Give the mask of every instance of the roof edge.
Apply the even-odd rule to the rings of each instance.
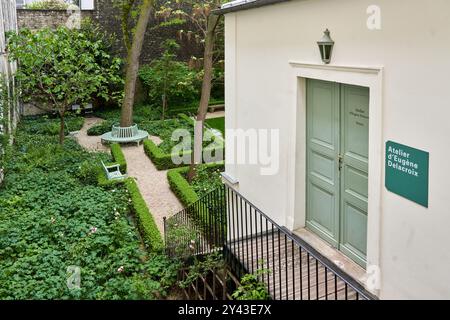
[[[257,0],[255,1],[246,3],[238,5],[214,10],[213,13],[216,14],[221,15],[238,11],[247,10],[275,4],[290,1],[292,0]]]

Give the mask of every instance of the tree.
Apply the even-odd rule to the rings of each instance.
[[[137,11],[132,10],[138,0],[116,0],[116,1],[122,9],[122,25],[124,40],[126,46],[128,50],[128,55],[126,63],[125,93],[122,108],[120,125],[123,127],[130,127],[133,123],[133,110],[136,88],[136,82],[138,75],[139,65],[139,61],[141,54],[146,30],[150,20],[154,6],[154,0],[142,0],[142,3]],[[131,42],[128,30],[130,18],[136,15],[138,13],[138,19],[132,35],[132,40]]]
[[[175,52],[180,46],[173,40],[168,39],[164,42],[162,46],[165,50],[160,58],[153,61],[148,65],[143,66],[139,71],[139,75],[144,85],[148,87],[150,99],[154,102],[162,102],[162,119],[164,119],[170,105],[177,103],[182,103],[191,102],[198,98],[198,87],[195,85],[197,81],[197,73],[189,68],[187,63],[175,60],[176,56]]]
[[[204,45],[203,64],[203,77],[200,101],[196,118],[193,155],[187,180],[191,181],[195,176],[195,167],[202,162],[203,140],[204,123],[208,109],[211,95],[212,84],[214,68],[214,58],[216,42],[219,35],[224,31],[221,27],[222,17],[212,11],[219,8],[224,1],[222,0],[205,0],[201,1],[191,0],[175,0],[180,5],[177,10],[173,10],[170,6],[163,5],[159,11],[161,16],[173,17],[177,24],[180,17],[184,18],[196,27],[196,34]],[[189,11],[184,10],[187,6],[190,7]]]
[[[121,60],[113,57],[106,51],[101,39],[97,40],[78,30],[71,30],[65,27],[61,27],[56,30],[44,29],[34,32],[24,29],[18,34],[10,34],[8,46],[10,60],[19,60],[19,66],[16,77],[21,84],[21,91],[22,99],[26,102],[30,102],[37,107],[46,111],[57,113],[60,119],[59,141],[63,145],[65,134],[65,115],[69,108],[76,103],[80,104],[88,102],[94,94],[107,100],[111,99],[108,88],[111,81],[120,81],[119,75]]]

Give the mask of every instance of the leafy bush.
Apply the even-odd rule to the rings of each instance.
[[[149,105],[139,104],[134,107],[133,114],[133,121],[138,124],[148,121],[157,120],[161,118],[161,111],[156,108]],[[120,119],[121,112],[121,108],[109,108],[103,107],[103,108],[95,110],[94,115],[98,117],[109,121],[112,123],[118,123]]]
[[[22,120],[21,124],[21,128],[30,134],[56,135],[59,133],[60,127],[60,123],[59,119],[53,118],[47,115],[35,119],[31,118],[26,118]],[[69,134],[69,132],[78,131],[83,127],[84,121],[84,117],[74,116],[67,116],[65,122],[65,135]]]
[[[210,164],[204,164],[197,167],[197,174],[192,183],[192,185],[188,182],[186,177],[189,170],[189,167],[178,168],[169,170],[167,174],[169,183],[171,189],[177,196],[180,201],[186,206],[187,206],[195,202],[200,198],[222,186],[221,176],[220,174],[224,169],[224,163],[212,163]]]
[[[262,277],[270,271],[263,269],[256,270],[256,274],[247,274],[242,277],[241,281],[241,285],[232,295],[233,298],[237,300],[269,300],[270,296],[267,290],[266,284],[260,281],[259,279],[264,278]]]
[[[79,169],[80,169],[78,174],[77,175],[77,176],[80,180],[86,184],[90,184],[93,185],[97,182],[98,184],[98,177],[99,173],[102,173],[102,169],[99,164],[97,160],[91,159],[89,159],[82,162]]]
[[[186,278],[177,284],[182,288],[187,288],[193,283],[201,276],[205,277],[211,270],[218,269],[224,270],[226,265],[224,261],[223,257],[221,253],[216,251],[207,255],[200,259],[195,257],[194,261],[189,267]]]
[[[199,197],[201,197],[222,186],[222,181],[221,174],[224,170],[224,164],[204,164],[196,167],[197,172],[192,182],[192,189],[196,192]]]
[[[121,148],[120,144],[116,143],[112,143],[110,147],[112,156],[115,163],[119,164],[120,166],[120,170],[124,175],[127,171],[127,163],[124,155]]]
[[[174,60],[176,56],[173,52],[179,47],[174,40],[167,40],[163,45],[165,50],[161,58],[153,61],[151,64],[143,66],[139,71],[139,75],[144,85],[148,87],[151,105],[163,106],[163,116],[171,106],[182,103],[191,102],[199,98],[199,79],[197,73],[189,68],[187,63]]]
[[[220,175],[217,171],[224,170],[224,163],[212,163],[203,165],[201,167],[202,172],[212,171],[216,180],[212,182],[211,186],[205,187],[197,192],[192,185],[190,185],[186,178],[189,168],[189,167],[178,168],[169,170],[167,174],[168,179],[171,190],[174,192],[182,204],[186,207],[197,202],[210,192],[222,186]],[[223,207],[226,205],[217,199],[216,200],[213,206],[210,203],[200,202],[198,206],[192,208],[194,215],[199,218],[198,222],[202,225],[215,225],[215,220],[218,213],[220,217],[223,213]],[[208,184],[209,179],[201,181],[207,175],[201,174],[196,183],[202,187]],[[226,229],[225,225],[221,226]],[[207,237],[210,235],[204,235]]]
[[[30,3],[24,6],[25,9],[34,10],[67,10],[69,4],[67,3],[63,0],[41,0]]]
[[[143,198],[135,181],[131,178],[126,180],[125,184],[130,194],[132,202],[133,209],[135,213],[142,235],[147,246],[153,251],[158,251],[163,250],[164,246],[160,231],[159,231],[157,226],[152,215],[149,210]]]
[[[107,121],[102,121],[102,122],[96,125],[95,125],[88,129],[87,134],[89,136],[99,136],[104,134],[105,133],[110,132],[113,124],[113,122]]]

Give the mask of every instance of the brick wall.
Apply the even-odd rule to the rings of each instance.
[[[180,29],[186,27],[180,26],[174,26],[154,28],[156,21],[151,21],[147,31],[141,58],[141,63],[147,63],[160,56],[162,52],[161,43],[166,39],[177,39],[181,46],[178,55],[179,60],[187,61],[193,56],[200,57],[202,53],[201,46],[195,44],[186,40],[179,40],[177,35]],[[120,9],[116,8],[112,5],[112,0],[96,0],[94,11],[81,11],[81,18],[89,17],[100,24],[100,25],[107,33],[115,35],[117,40],[114,47],[117,54],[124,58],[126,57],[126,50],[123,44],[123,40],[120,17]],[[33,30],[37,30],[45,27],[56,28],[67,23],[71,13],[64,10],[35,10],[17,9],[18,24],[19,28],[27,28]]]
[[[187,61],[193,56],[201,57],[202,51],[201,46],[193,44],[192,41],[180,41],[177,35],[180,29],[186,28],[186,26],[174,26],[158,28],[154,28],[156,21],[150,21],[149,26],[147,30],[141,57],[141,63],[147,63],[160,56],[162,52],[161,43],[166,39],[177,39],[177,42],[181,45],[178,55],[179,60]],[[94,15],[94,19],[102,26],[104,30],[111,34],[115,34],[117,39],[115,49],[122,57],[126,57],[126,50],[123,44],[123,40],[120,15],[120,10],[112,5],[112,0],[96,0],[96,9]]]
[[[55,28],[66,25],[71,17],[71,15],[73,19],[72,13],[65,10],[35,10],[17,9],[17,15],[18,25],[19,29],[23,28],[27,28],[33,30],[37,30],[46,27]],[[94,15],[94,11],[81,11],[81,18],[91,17]]]

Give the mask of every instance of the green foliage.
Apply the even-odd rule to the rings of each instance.
[[[63,122],[65,113],[70,106],[76,103],[83,104],[88,103],[94,94],[106,100],[110,99],[109,86],[111,82],[119,82],[121,61],[119,58],[113,58],[107,51],[102,39],[94,39],[92,33],[88,33],[75,29],[69,29],[64,26],[54,30],[46,28],[33,32],[23,28],[18,34],[10,33],[8,42],[9,59],[21,61],[16,77],[21,84],[21,96],[23,101],[32,103],[45,110],[57,113]]]
[[[104,134],[105,133],[110,132],[112,127],[115,122],[107,121],[102,121],[102,122],[98,124],[93,126],[87,130],[87,135],[90,136],[99,136]]]
[[[88,130],[88,135],[94,136],[98,136],[110,131],[111,131],[112,125],[116,123],[119,123],[121,110],[120,108],[104,108],[95,111],[95,116],[96,116],[105,120],[99,124],[92,127]],[[133,122],[139,125],[140,127],[144,125],[149,123],[150,121],[157,120],[161,118],[161,112],[157,108],[146,105],[136,105],[134,109],[133,118]]]
[[[125,183],[126,187],[130,194],[134,213],[135,213],[142,236],[148,248],[153,251],[161,251],[164,247],[163,241],[160,233],[152,215],[149,210],[143,198],[135,181],[130,178]]]
[[[197,114],[197,113],[199,106],[199,101],[194,101],[192,102],[180,104],[172,107],[171,108],[168,113],[171,116],[175,116],[181,113],[188,114]],[[209,104],[211,106],[220,104],[224,104],[224,102],[223,98],[211,98]]]
[[[186,164],[174,164],[172,158],[172,154],[175,146],[179,146],[181,141],[172,140],[172,134],[177,129],[181,129],[188,130],[191,137],[194,137],[194,120],[183,114],[179,114],[178,118],[166,120],[152,121],[141,125],[140,128],[146,130],[151,135],[158,136],[163,142],[157,146],[152,140],[144,141],[144,151],[154,163],[158,170],[165,170],[182,166]],[[204,141],[204,151],[209,151],[223,153],[224,151],[224,140],[213,136],[212,141]],[[182,151],[176,156],[182,156],[190,159],[192,151],[193,138],[191,140],[191,147],[187,146],[186,150]]]
[[[151,140],[145,140],[144,143],[144,150],[147,155],[152,161],[158,170],[165,170],[176,167],[178,167],[181,165],[174,164],[172,158],[171,154],[166,154]]]
[[[170,154],[175,146],[179,144],[179,141],[173,141],[172,138],[173,132],[178,129],[188,130],[192,137],[194,133],[194,128],[192,119],[188,118],[183,118],[181,115],[177,118],[165,120],[152,121],[140,124],[140,128],[147,131],[150,135],[157,136],[163,141],[158,147],[161,151],[167,154]]]
[[[199,98],[199,79],[196,72],[190,69],[186,63],[175,60],[176,56],[173,52],[179,47],[174,40],[167,40],[164,44],[165,50],[161,58],[153,61],[150,65],[146,65],[141,68],[139,72],[140,78],[149,91],[150,102],[153,105],[166,107],[169,111],[171,106],[194,101]],[[166,110],[162,110],[164,115]]]
[[[219,117],[221,118],[214,118],[206,119],[205,121],[206,125],[212,128],[219,130],[222,134],[223,137],[225,137],[225,118],[223,117]]]
[[[177,197],[185,207],[189,206],[190,204],[194,203],[200,199],[198,195],[186,179],[186,175],[189,169],[188,167],[183,167],[169,170],[167,174],[168,179],[171,190],[175,193]]]
[[[221,174],[224,170],[224,164],[203,164],[195,167],[196,174],[192,182],[192,189],[196,192],[199,197],[202,197],[214,190],[215,190],[223,185],[222,181]]]
[[[21,124],[21,128],[30,134],[49,135],[57,135],[60,129],[60,123],[59,119],[52,118],[48,116],[42,116],[37,118],[26,118],[22,120]],[[68,116],[65,120],[65,135],[69,134],[69,132],[78,131],[83,127],[84,121],[84,117],[74,116]]]
[[[221,180],[219,171],[224,169],[224,163],[211,163],[199,166],[201,173],[193,183],[198,187],[196,188],[187,181],[186,177],[189,170],[189,167],[178,168],[169,170],[167,174],[170,187],[182,204],[186,207],[188,207],[193,204],[199,202],[197,206],[191,208],[193,216],[198,218],[198,222],[202,225],[215,225],[216,216],[223,214],[224,203],[217,198],[214,205],[202,201],[202,198],[212,191],[223,186]],[[210,173],[215,178],[208,177],[208,173]],[[172,232],[175,228],[172,227],[168,229]],[[178,230],[175,232],[183,233],[183,230]],[[226,226],[222,224],[222,227],[226,230]],[[199,239],[199,237],[192,237],[192,239]],[[180,248],[180,252],[184,250],[184,248]],[[191,239],[188,237],[184,237],[184,239]],[[205,236],[208,237],[207,233]]]
[[[147,219],[151,219],[150,212],[135,208],[144,206],[142,198],[136,200],[138,191],[136,186],[127,188],[122,184],[111,185],[106,188],[98,186],[95,178],[100,160],[111,161],[107,154],[87,152],[70,138],[65,145],[59,145],[56,138],[51,136],[24,132],[29,126],[20,126],[16,139],[16,144],[7,150],[5,165],[6,177],[0,191],[0,299],[155,299],[164,298],[171,286],[175,284],[177,265],[158,253],[149,254],[143,248],[141,238],[134,224],[133,213],[143,212]],[[81,288],[72,290],[67,287],[67,266],[77,266],[81,268]],[[163,242],[159,237],[154,237],[157,248]]]
[[[265,283],[259,280],[263,279],[264,275],[265,275],[271,271],[264,269],[258,269],[255,274],[247,274],[242,277],[241,281],[241,285],[232,295],[233,298],[237,300],[270,300],[270,294],[269,294]]]
[[[226,265],[220,252],[216,251],[205,256],[201,259],[195,258],[194,262],[189,266],[189,268],[186,279],[182,281],[179,281],[178,285],[182,288],[186,288],[188,287],[201,276],[205,276],[211,271],[215,269],[224,269]]]
[[[197,201],[202,197],[214,190],[222,186],[220,171],[221,173],[224,169],[224,163],[211,163],[201,165],[196,168],[197,174],[192,183],[192,185],[190,185],[186,178],[189,168],[187,167],[178,168],[169,170],[167,174],[169,183],[171,189],[177,196],[180,201],[186,206],[187,206]]]
[[[40,0],[33,2],[24,6],[25,9],[32,10],[67,10],[69,5],[63,0]]]
[[[127,163],[124,155],[121,148],[120,144],[116,143],[112,143],[110,147],[113,160],[114,160],[114,162],[120,165],[120,170],[124,175],[127,171]]]

